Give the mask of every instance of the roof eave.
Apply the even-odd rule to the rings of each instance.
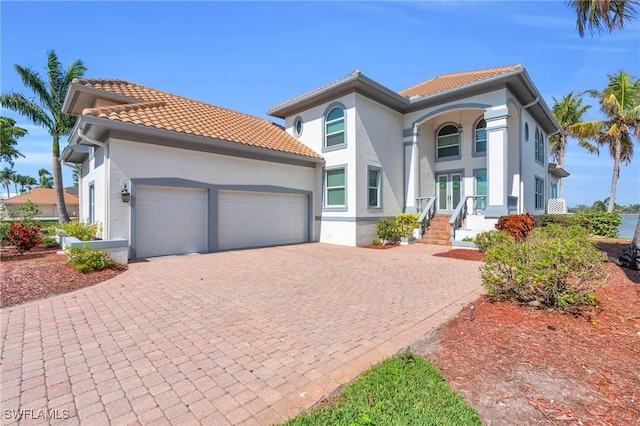
[[[81,96],[87,96],[88,99],[101,99],[108,100],[119,103],[138,103],[142,102],[140,99],[134,98],[84,85],[79,83],[71,83],[64,100],[62,108],[62,112],[69,114],[79,115],[86,106],[76,107]],[[92,101],[90,106],[93,106]]]
[[[178,140],[202,145],[210,147],[219,148],[236,152],[239,156],[246,155],[262,156],[281,159],[285,162],[289,160],[294,163],[320,164],[325,162],[323,158],[285,152],[262,147],[254,146],[238,142],[212,138],[196,135],[182,133],[133,123],[129,123],[100,117],[88,116],[83,115],[79,117],[75,130],[77,128],[85,129],[86,126],[99,127],[103,130],[118,130],[171,140]],[[98,133],[98,129],[94,129]],[[77,129],[75,133],[77,136]]]
[[[538,102],[532,107],[536,107],[542,111],[542,113],[548,121],[549,127],[544,129],[547,133],[551,135],[562,131],[562,127],[558,122],[552,112],[535,86],[533,82],[528,74],[523,67],[523,73],[519,76],[528,89],[532,94],[532,100],[538,98]]]
[[[336,97],[336,94],[349,93],[358,90],[387,106],[398,111],[403,111],[409,103],[406,98],[367,77],[360,73],[356,73],[316,91],[312,91],[292,101],[286,101],[270,109],[267,113],[272,116],[282,119],[297,112]]]

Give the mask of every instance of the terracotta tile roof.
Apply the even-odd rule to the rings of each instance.
[[[3,201],[4,204],[13,205],[20,205],[29,200],[38,205],[55,204],[55,191],[51,188],[33,188],[30,192],[13,197]],[[70,194],[66,190],[63,192],[65,203],[68,204],[79,204],[79,198]]]
[[[399,94],[406,97],[417,96],[425,96],[448,90],[484,80],[523,68],[522,64],[513,65],[470,71],[448,74],[443,74],[410,87],[399,92]]]
[[[139,100],[141,102],[84,109],[82,114],[171,131],[263,148],[312,158],[323,159],[320,155],[291,136],[280,126],[270,121],[246,114],[219,107],[122,80],[86,79],[74,79],[74,83],[111,93],[115,93]]]

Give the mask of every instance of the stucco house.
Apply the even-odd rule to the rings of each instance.
[[[28,201],[30,201],[37,205],[42,212],[36,217],[41,218],[58,219],[58,211],[55,199],[55,190],[51,188],[34,188],[29,192],[1,201],[5,205],[10,214],[15,215],[15,209]],[[74,188],[65,188],[63,195],[68,213],[70,217],[77,217],[79,209],[79,198],[71,193]]]
[[[131,258],[318,241],[352,246],[369,244],[375,236],[377,219],[402,213],[423,211],[426,225],[432,215],[460,218],[453,228],[473,232],[490,228],[501,215],[525,212],[543,214],[553,187],[566,171],[548,164],[548,138],[561,130],[523,66],[517,65],[437,76],[396,93],[358,71],[270,108],[269,115],[284,120],[284,127],[262,119],[121,80],[82,79],[73,81],[62,109],[79,117],[61,161],[81,163],[80,218],[103,223],[103,239],[126,239]],[[460,230],[453,238],[459,240],[464,233]]]

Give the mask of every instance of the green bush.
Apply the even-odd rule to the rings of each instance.
[[[592,234],[599,236],[611,238],[616,238],[619,236],[618,232],[618,228],[621,222],[621,218],[619,214],[615,213],[599,212],[590,211],[590,212],[581,213],[574,215],[589,221],[590,225],[589,229]]]
[[[55,238],[46,236],[47,237],[42,238],[42,242],[47,248],[51,248],[58,247],[61,245],[59,243]]]
[[[396,216],[395,221],[399,232],[399,236],[404,237],[409,237],[413,235],[413,229],[419,227],[418,220],[421,214],[415,213],[401,213]]]
[[[561,214],[546,214],[538,216],[538,226],[544,227],[551,224],[554,224],[562,226],[580,226],[587,230],[591,230],[591,223],[590,219],[581,214],[571,214],[567,215]]]
[[[390,218],[380,218],[377,223],[377,234],[379,238],[383,241],[383,244],[396,241],[399,236],[397,225],[395,220]]]
[[[477,248],[480,252],[484,253],[490,248],[500,243],[505,242],[513,241],[514,239],[508,234],[501,231],[494,230],[490,231],[483,232],[477,235],[473,241]]]
[[[25,203],[15,208],[15,212],[16,216],[20,218],[20,222],[27,227],[32,227],[39,223],[33,219],[42,213],[42,212],[37,205],[32,202],[31,200],[27,200]]]
[[[65,235],[70,237],[74,237],[82,241],[87,241],[94,240],[98,231],[98,223],[94,223],[75,221],[71,221],[67,223],[62,223],[58,225],[58,228],[64,231]]]
[[[114,261],[104,249],[98,248],[91,248],[85,244],[82,248],[76,247],[69,247],[65,250],[68,256],[69,263],[78,271],[84,273],[108,268],[114,265]]]
[[[514,240],[501,242],[488,249],[485,264],[482,268],[482,282],[489,296],[502,300],[512,300],[524,303],[532,302],[563,312],[578,311],[583,308],[597,306],[595,291],[600,283],[606,278],[603,262],[606,257],[584,233],[575,228],[562,231],[555,229],[536,228],[531,232],[526,240],[519,243]]]
[[[0,246],[4,246],[7,245],[7,238],[10,228],[10,222],[0,221]]]
[[[551,238],[579,238],[588,239],[590,234],[588,230],[582,226],[576,225],[560,225],[550,223],[543,227],[539,227],[537,233],[546,237]]]

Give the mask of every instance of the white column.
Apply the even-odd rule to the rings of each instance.
[[[413,213],[417,212],[417,206],[416,199],[419,193],[419,161],[418,138],[419,133],[417,124],[413,129],[412,142],[404,144],[405,156],[405,180],[406,184],[405,193],[406,200],[405,211],[407,213]]]
[[[487,133],[487,192],[488,196],[487,207],[484,213],[486,217],[497,217],[508,214],[508,134],[507,130],[508,106],[502,105],[486,109],[484,116],[487,125],[486,129]]]

